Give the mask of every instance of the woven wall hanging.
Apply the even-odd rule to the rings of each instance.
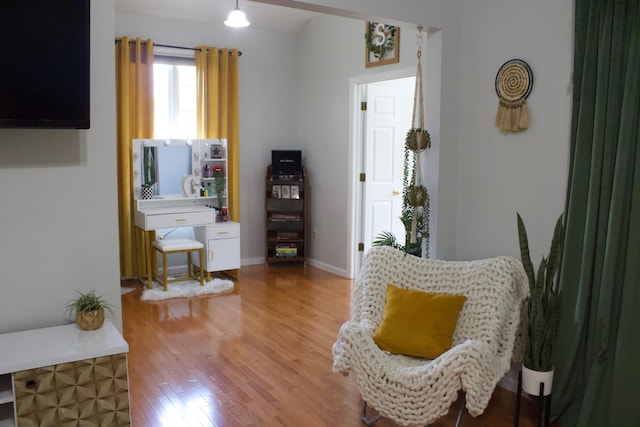
[[[496,76],[495,83],[495,89],[499,99],[499,104],[497,113],[495,119],[495,126],[505,131],[515,132],[527,129],[529,125],[529,116],[526,101],[532,89],[533,83],[533,75],[530,67],[525,61],[518,59],[513,59],[504,63],[500,68]]]

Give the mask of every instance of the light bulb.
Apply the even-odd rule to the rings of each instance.
[[[229,27],[240,28],[249,26],[250,22],[246,18],[245,14],[237,6],[231,12],[228,17],[224,24]]]

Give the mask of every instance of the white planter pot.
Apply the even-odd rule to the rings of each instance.
[[[554,370],[543,372],[532,370],[522,365],[522,390],[530,395],[539,396],[540,390],[540,383],[544,383],[544,396],[551,394],[553,381]]]

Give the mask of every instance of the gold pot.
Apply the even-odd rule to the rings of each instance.
[[[104,310],[102,309],[100,310],[95,310],[87,312],[78,312],[76,315],[76,321],[79,327],[83,330],[94,330],[99,328],[103,325],[104,321]]]
[[[418,207],[423,206],[428,198],[426,187],[419,185],[421,186],[409,186],[407,193],[407,200],[409,205],[414,207]]]
[[[429,133],[425,130],[418,128],[409,131],[406,137],[406,141],[405,141],[407,148],[413,151],[421,151],[426,149],[430,147],[430,137]]]

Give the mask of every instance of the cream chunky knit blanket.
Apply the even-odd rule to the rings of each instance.
[[[366,255],[352,293],[351,319],[342,325],[338,339],[332,349],[334,359],[333,370],[346,375],[353,370],[363,400],[378,410],[380,414],[406,426],[426,425],[445,415],[461,389],[466,393],[466,407],[471,416],[478,416],[484,411],[498,382],[510,368],[511,361],[521,361],[524,340],[521,331],[521,314],[529,292],[525,274],[519,259],[506,257],[464,262],[421,259],[388,247],[374,247]],[[382,318],[388,284],[435,293],[465,295],[467,299],[459,315],[453,338],[453,348],[433,360],[422,359],[390,354],[380,349],[373,340],[373,336]]]

